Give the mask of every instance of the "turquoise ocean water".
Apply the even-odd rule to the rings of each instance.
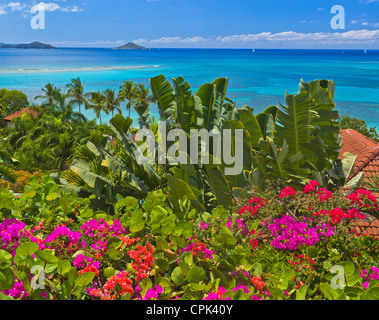
[[[68,48],[60,48],[56,50],[10,49],[0,49],[0,88],[17,89],[27,94],[30,102],[34,102],[34,96],[41,94],[41,88],[50,81],[63,91],[72,78],[80,77],[85,83],[85,90],[89,92],[111,88],[117,88],[126,80],[131,80],[148,85],[150,78],[163,73],[168,79],[182,75],[195,90],[203,83],[210,82],[219,77],[229,77],[228,97],[236,100],[238,106],[248,105],[255,108],[255,113],[262,112],[266,106],[284,103],[284,92],[296,93],[301,78],[307,81],[318,79],[333,79],[337,84],[335,98],[340,115],[347,114],[365,120],[369,126],[379,126],[379,50],[310,50],[228,49],[167,49],[127,50]],[[89,118],[96,118],[91,111],[87,110],[82,112]],[[102,119],[109,119],[104,114]]]

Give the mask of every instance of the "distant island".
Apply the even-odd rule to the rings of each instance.
[[[144,47],[131,42],[128,42],[128,43],[122,46],[114,48],[115,49],[126,49],[130,50],[141,49],[148,49]]]
[[[0,43],[0,48],[5,48],[24,49],[55,49],[57,48],[51,45],[35,41],[36,42],[34,42],[27,44],[8,44]]]

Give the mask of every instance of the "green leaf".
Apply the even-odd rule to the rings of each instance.
[[[108,279],[109,279],[115,275],[116,271],[113,267],[107,267],[109,268],[105,268],[104,271],[104,276]]]
[[[58,194],[55,192],[51,193],[50,193],[46,196],[46,200],[48,201],[52,201],[57,199],[58,198]]]
[[[37,251],[34,253],[37,258],[45,262],[45,263],[52,264],[57,263],[59,259],[55,256],[54,255],[47,252],[41,251]]]
[[[4,250],[0,250],[0,269],[4,269],[10,267],[12,264],[12,260],[13,258],[11,254]]]
[[[166,240],[159,236],[157,236],[156,238],[155,236],[156,244],[156,248],[159,250],[163,251],[168,249],[169,248],[168,244]]]
[[[334,289],[327,283],[321,283],[320,285],[320,289],[326,299],[331,300],[337,300],[343,291],[340,289]]]
[[[187,277],[188,281],[192,283],[199,283],[205,279],[206,273],[204,269],[200,267],[195,266],[189,270]]]
[[[22,256],[24,256],[31,255],[37,251],[38,251],[39,247],[37,243],[32,242],[28,242],[21,245],[16,249],[16,254]]]
[[[301,286],[299,289],[296,290],[296,300],[305,300],[306,295],[308,286],[306,285]]]
[[[75,283],[75,285],[79,287],[83,287],[91,283],[93,280],[95,276],[95,273],[93,272],[86,272],[81,274],[76,278]]]
[[[14,285],[15,281],[14,280],[14,274],[11,268],[7,268],[5,269],[1,269],[0,274],[0,289],[1,291],[5,291],[11,289]]]
[[[31,189],[29,190],[28,190],[23,193],[23,197],[28,198],[32,198],[38,193],[35,190]]]
[[[71,268],[71,264],[69,260],[60,260],[57,262],[58,268],[58,272],[60,275],[64,275],[69,272]]]
[[[379,287],[375,287],[370,289],[369,289],[367,293],[364,297],[366,300],[379,300]]]
[[[169,269],[170,266],[168,261],[164,259],[156,259],[155,262],[156,265],[161,269],[165,271]]]
[[[115,237],[112,237],[107,240],[107,244],[106,245],[107,249],[113,248],[117,249],[121,246],[122,242],[119,238]]]
[[[145,225],[145,223],[143,219],[143,214],[142,210],[136,210],[132,212],[131,215],[130,219],[128,221],[129,226],[129,230],[134,233],[138,232],[144,229]]]
[[[109,248],[106,252],[107,255],[113,260],[119,260],[122,254],[121,252],[116,249],[111,247],[112,248]]]
[[[184,277],[183,272],[180,267],[176,267],[171,274],[171,278],[173,282],[177,285],[181,286],[181,285],[185,284],[186,280],[185,275]]]
[[[237,241],[234,236],[224,232],[222,232],[216,236],[216,242],[223,245],[224,247],[228,248],[232,248],[236,245]]]

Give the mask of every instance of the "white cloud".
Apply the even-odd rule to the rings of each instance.
[[[164,44],[171,43],[197,43],[207,41],[210,39],[206,39],[200,36],[198,36],[183,38],[179,36],[174,36],[176,37],[163,37],[156,39],[150,40],[142,39],[138,39],[134,41],[141,43],[155,44],[166,43]]]
[[[329,41],[372,40],[379,40],[379,30],[371,30],[364,29],[360,30],[355,30],[343,32],[328,32],[306,33],[302,33],[291,31],[277,33],[265,32],[257,34],[247,34],[227,36],[220,36],[215,40],[222,42],[243,42],[266,41]]]
[[[73,5],[75,6],[69,7],[61,8],[61,11],[66,12],[80,12],[84,11],[83,9],[78,7],[79,6]]]
[[[7,12],[6,9],[5,11],[6,5],[0,4],[0,15],[4,15],[8,13]]]
[[[32,5],[31,12],[41,11],[52,12],[57,10],[61,8],[60,7],[58,4],[50,2],[50,3],[41,2],[37,4],[33,6]]]
[[[11,2],[9,3],[8,3],[7,7],[11,8],[12,11],[20,11],[26,7],[27,6],[26,4],[22,4],[19,2]]]

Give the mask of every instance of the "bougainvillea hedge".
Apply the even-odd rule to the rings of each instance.
[[[142,204],[132,197],[120,199],[114,206],[114,215],[88,208],[91,199],[83,199],[58,191],[58,186],[47,176],[30,180],[23,195],[15,199],[12,193],[3,188],[0,192],[0,291],[0,299],[59,300],[67,299],[110,300],[118,299],[133,300],[219,300],[370,299],[379,299],[379,241],[369,236],[356,234],[351,226],[352,220],[376,216],[378,212],[377,200],[368,190],[360,189],[347,196],[320,188],[313,180],[300,191],[287,186],[276,193],[272,191],[252,194],[248,203],[237,203],[232,211],[219,206],[211,212],[199,213],[185,201],[183,212],[172,212],[163,191],[150,192]]]

